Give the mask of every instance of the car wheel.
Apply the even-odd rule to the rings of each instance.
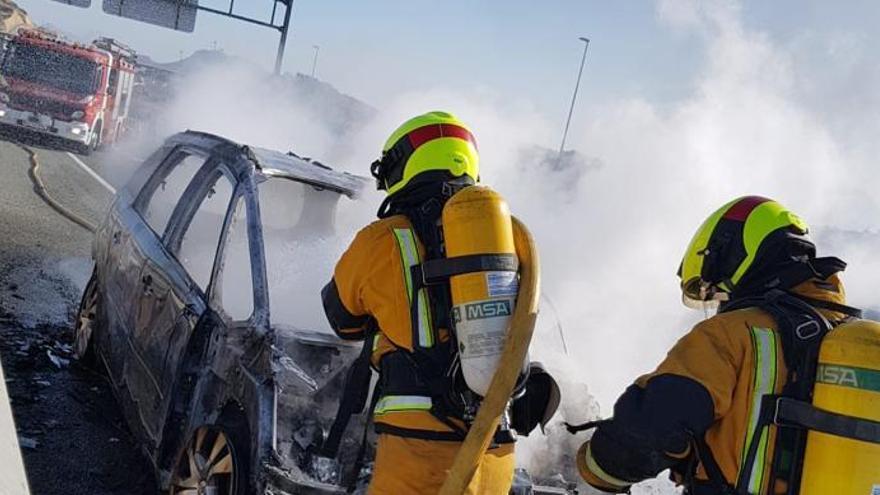
[[[97,274],[95,270],[86,286],[81,300],[74,327],[73,344],[75,357],[85,365],[91,366],[97,363],[97,355],[94,347],[94,336],[96,332],[99,297]]]
[[[249,464],[248,443],[245,429],[236,425],[214,425],[198,427],[179,456],[172,477],[170,495],[244,495],[249,493]]]

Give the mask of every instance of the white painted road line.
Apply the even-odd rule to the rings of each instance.
[[[117,190],[75,155],[70,152],[65,153],[87,173],[91,176],[100,184],[112,193],[115,194]]]

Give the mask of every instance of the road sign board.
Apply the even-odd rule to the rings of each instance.
[[[91,0],[54,0],[54,1],[62,3],[73,6],[87,8],[91,6]]]
[[[103,0],[103,11],[109,14],[119,16],[184,32],[193,32],[195,27],[198,5],[198,0]]]

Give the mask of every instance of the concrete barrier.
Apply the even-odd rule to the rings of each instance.
[[[30,495],[23,462],[9,399],[5,383],[5,377],[2,370],[2,363],[0,363],[0,495]]]

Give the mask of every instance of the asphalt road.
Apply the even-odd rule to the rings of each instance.
[[[32,167],[30,151],[35,152],[39,167],[38,174],[50,196],[74,215],[94,224],[100,222],[112,198],[112,189],[118,187],[133,167],[131,158],[99,153],[91,157],[75,157],[40,140],[0,134],[0,352],[29,482],[34,495],[152,494],[156,492],[151,467],[126,429],[111,392],[103,378],[70,360],[70,327],[82,289],[91,271],[91,232],[58,213],[37,194],[29,172]],[[99,179],[82,168],[89,167]]]

